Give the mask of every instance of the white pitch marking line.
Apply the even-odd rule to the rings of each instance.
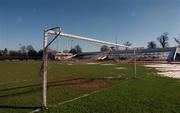
[[[54,107],[58,105],[62,105],[76,100],[86,97],[90,96],[91,95],[99,92],[103,90],[97,90],[95,91],[94,91],[90,93],[85,94],[83,95],[70,100],[64,101],[55,105],[50,105],[50,107]]]
[[[36,109],[28,113],[35,113],[40,111],[42,109],[39,108],[37,109]]]
[[[82,98],[87,97],[91,95],[99,92],[103,90],[101,89],[102,90],[97,90],[90,93],[85,94],[81,96],[74,98],[70,100],[64,101],[54,105],[49,105],[49,107],[56,107],[57,105],[61,105],[74,101]],[[39,108],[30,112],[28,113],[35,113],[40,111],[42,109]],[[104,90],[105,90],[105,89],[104,88]]]
[[[127,81],[124,82],[111,87],[105,88],[91,92],[78,97],[74,98],[73,99],[61,102],[54,105],[49,105],[49,107],[56,107],[58,105],[62,105],[67,103],[72,102],[79,99],[87,97],[100,92],[106,90],[110,89],[116,86],[126,83]]]
[[[74,98],[73,99],[61,102],[54,105],[49,105],[49,107],[56,107],[58,105],[62,105],[67,103],[72,102],[79,99],[87,97],[99,92],[110,89],[114,87],[116,86],[114,86],[106,88],[105,88],[91,92],[92,93],[88,93],[78,97]],[[36,113],[40,111],[42,109],[39,108],[37,109],[36,109],[28,113]],[[121,85],[128,82],[129,81],[123,81],[125,82],[115,85],[117,86],[120,85]]]

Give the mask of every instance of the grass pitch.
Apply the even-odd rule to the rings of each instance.
[[[123,113],[157,113],[164,112],[162,113],[180,112],[180,80],[163,77],[158,76],[155,70],[151,68],[147,68],[142,65],[138,65],[137,70],[137,79],[133,79],[133,65],[129,64],[104,65],[100,64],[72,64],[57,62],[49,62],[48,69],[48,109],[44,111],[40,111],[38,112],[55,113]],[[22,62],[16,62],[0,61],[0,112],[5,113],[25,113],[30,112],[36,109],[40,106],[41,99],[40,70],[40,62],[36,61]],[[82,98],[76,98],[84,95],[86,95]],[[68,101],[74,99],[74,101]]]

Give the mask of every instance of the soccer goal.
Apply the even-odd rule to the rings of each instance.
[[[62,31],[59,27],[54,27],[56,28],[52,28],[44,30],[43,48],[43,60],[41,68],[41,74],[42,94],[42,108],[46,108],[47,106],[47,78],[48,56],[48,49],[52,44],[58,37],[62,37],[67,38],[72,40],[70,42],[72,43],[74,39],[92,43],[96,44],[105,45],[109,45],[118,48],[118,47],[123,48],[128,48],[130,47],[121,44],[109,42],[108,41],[104,41],[86,37],[81,36],[67,33],[63,32]],[[105,58],[106,56],[110,51],[111,50],[102,52],[94,57],[92,58],[100,60]],[[134,74],[136,77],[136,61],[135,48],[134,51]],[[48,40],[50,36],[53,37],[50,42],[49,40]],[[71,45],[72,47],[72,44],[68,44]],[[59,48],[58,46],[57,48]],[[67,56],[67,54],[65,55]],[[67,58],[69,57],[65,57]]]

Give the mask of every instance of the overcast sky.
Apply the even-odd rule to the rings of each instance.
[[[93,38],[112,42],[116,42],[115,41],[116,36],[119,44],[128,41],[132,42],[134,46],[147,46],[147,42],[152,40],[156,41],[156,38],[164,32],[169,32],[170,42],[170,46],[174,46],[175,42],[173,41],[173,37],[177,37],[180,32],[180,0],[0,0],[0,49],[6,48],[15,50],[19,49],[20,45],[27,45],[31,44],[38,50],[42,48],[43,29],[50,27],[60,26],[63,31],[65,32]],[[88,46],[84,46],[84,51],[88,50]],[[81,42],[75,42],[81,45],[85,44]]]

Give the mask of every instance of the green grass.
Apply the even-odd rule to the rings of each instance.
[[[180,80],[163,77],[161,77],[156,74],[156,70],[149,68],[147,68],[142,65],[138,65],[137,70],[137,79],[133,79],[133,65],[129,64],[106,65],[96,64],[95,65],[79,64],[67,65],[67,63],[55,62],[50,62],[48,69],[48,110],[42,111],[40,112],[53,113],[120,113],[180,113]],[[27,62],[16,62],[0,61],[0,113],[24,113],[32,111],[36,107],[40,106],[41,100],[41,91],[39,70],[40,66],[40,62],[31,61]],[[57,103],[72,99],[97,90],[101,91],[91,95],[68,103],[61,105],[57,105]],[[118,79],[104,79],[104,77],[121,77]],[[126,69],[116,69],[119,67],[123,67]]]

